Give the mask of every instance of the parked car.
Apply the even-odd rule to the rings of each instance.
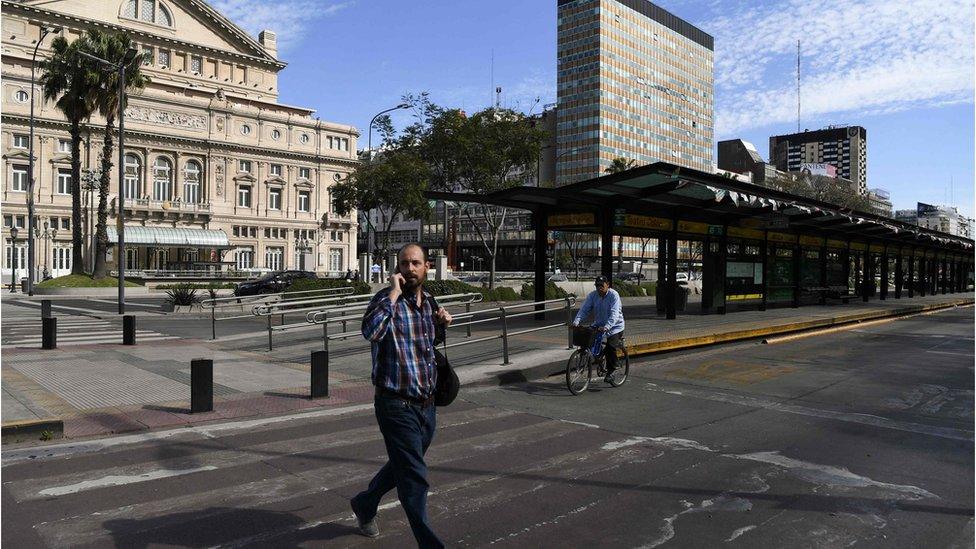
[[[281,292],[297,280],[304,279],[313,279],[317,278],[314,272],[295,270],[286,270],[273,272],[254,280],[243,282],[237,285],[234,291],[234,296],[244,296],[275,293]]]
[[[567,282],[568,278],[566,274],[560,273],[554,273],[556,274],[549,275],[546,282]]]
[[[634,272],[630,272],[626,273],[622,273],[616,278],[619,280],[630,283],[638,283],[642,281],[646,278],[642,273]]]
[[[461,281],[469,284],[476,285],[487,285],[489,282],[489,275],[468,275],[461,279]]]
[[[689,277],[687,273],[681,272],[677,272],[679,273],[675,273],[676,277],[675,276],[677,284],[682,285],[687,285],[689,281]]]

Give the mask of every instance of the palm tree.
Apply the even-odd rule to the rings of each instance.
[[[626,159],[622,157],[613,158],[611,165],[603,171],[608,174],[612,174],[622,172],[636,167],[637,163],[635,159]]]
[[[98,111],[105,119],[105,127],[100,167],[99,194],[95,240],[95,258],[93,270],[93,278],[99,279],[107,276],[106,255],[108,245],[107,222],[107,203],[110,186],[114,144],[113,137],[113,128],[118,114],[125,106],[120,104],[118,85],[118,70],[102,70],[95,73],[96,81],[92,90],[94,103]],[[124,60],[126,52],[133,46],[130,37],[124,33],[107,33],[97,29],[90,29],[84,37],[88,53],[117,65]],[[144,88],[149,82],[149,77],[140,72],[144,54],[138,54],[128,62],[125,68],[125,88],[138,90]],[[119,256],[118,261],[126,260]],[[117,168],[123,170],[124,166]]]
[[[69,42],[63,37],[58,36],[52,43],[52,56],[41,64],[42,70],[40,80],[45,100],[53,101],[68,121],[71,141],[71,184],[72,206],[72,274],[84,274],[82,255],[81,191],[80,180],[81,162],[80,151],[82,122],[90,118],[93,111],[90,74],[91,66],[83,56],[79,55],[80,40]]]

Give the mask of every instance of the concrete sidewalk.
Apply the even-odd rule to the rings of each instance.
[[[358,337],[330,346],[330,398],[308,399],[310,351],[322,349],[321,335],[310,334],[285,340],[270,353],[261,348],[265,342],[219,341],[176,339],[128,347],[115,344],[84,345],[47,351],[31,348],[4,348],[2,354],[3,421],[5,436],[15,429],[23,439],[36,438],[45,430],[50,437],[59,435],[51,423],[61,421],[64,437],[74,438],[193,424],[221,419],[288,413],[297,410],[371,401],[369,348]],[[657,314],[652,303],[628,300],[625,304],[628,349],[631,356],[769,336],[974,303],[970,293],[820,307],[814,306],[738,312],[725,315],[683,315],[670,322]],[[511,365],[502,364],[500,339],[448,349],[448,355],[465,386],[502,383],[534,379],[561,371],[569,354],[565,329],[556,328],[510,338]],[[214,359],[215,412],[189,415],[189,361],[199,357]],[[497,327],[473,332],[474,340],[497,331]],[[450,342],[465,341],[462,333],[452,333]],[[532,326],[534,322],[527,316],[517,326]]]

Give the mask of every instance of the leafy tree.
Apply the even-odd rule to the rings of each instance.
[[[418,155],[415,147],[410,146],[408,141],[402,139],[397,141],[387,140],[384,152],[372,159],[364,155],[355,170],[331,188],[337,213],[344,216],[354,210],[365,212],[375,209],[381,210],[379,228],[368,214],[365,218],[368,228],[380,237],[378,252],[384,257],[390,253],[390,232],[397,215],[403,214],[410,218],[426,219],[430,213],[429,203],[424,195],[429,179],[429,168]]]
[[[418,144],[421,156],[429,167],[432,188],[483,195],[524,184],[527,174],[531,173],[538,159],[545,131],[535,127],[524,114],[509,109],[489,108],[470,116],[458,109],[443,109],[430,103],[424,95],[418,98],[405,98],[413,101],[419,114],[417,123],[404,132]],[[480,204],[462,206],[462,213],[472,225],[489,260],[489,288],[494,288],[498,245],[508,212],[506,208]]]
[[[81,191],[80,180],[81,162],[80,151],[82,123],[89,119],[94,109],[93,91],[94,83],[92,63],[79,53],[83,40],[70,41],[59,35],[51,44],[52,56],[41,63],[42,72],[40,80],[45,100],[54,101],[57,109],[63,114],[68,122],[71,145],[72,246],[72,274],[83,274],[81,218]]]
[[[613,174],[629,170],[637,166],[636,160],[632,159],[628,159],[621,157],[613,158],[611,165],[607,167],[604,171],[607,174]]]
[[[575,273],[575,280],[579,280],[580,276],[580,266],[582,262],[582,253],[588,243],[592,241],[592,235],[579,232],[562,230],[560,231],[554,231],[554,238],[558,244],[562,244],[565,248],[568,254],[571,263],[570,267]]]
[[[841,180],[821,175],[802,175],[794,178],[779,177],[772,180],[772,186],[786,192],[836,205],[848,209],[870,212],[871,207],[867,197],[859,193]]]
[[[105,119],[105,128],[100,162],[99,199],[98,203],[95,242],[96,247],[93,278],[102,278],[107,275],[106,254],[108,245],[107,224],[107,199],[109,193],[114,144],[113,139],[113,128],[118,113],[125,109],[118,91],[118,72],[114,70],[101,70],[93,73],[97,78],[92,89],[94,104]],[[124,60],[126,52],[133,46],[130,37],[123,33],[109,33],[96,29],[91,29],[84,36],[82,46],[90,53],[117,65]],[[150,82],[149,77],[140,72],[144,54],[138,54],[128,62],[125,68],[125,90],[140,90]]]

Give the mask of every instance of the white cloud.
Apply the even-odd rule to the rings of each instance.
[[[211,5],[255,37],[261,30],[268,29],[276,33],[279,54],[298,44],[301,40],[321,19],[332,15],[350,6],[354,2],[333,2],[321,0],[212,0]]]
[[[750,128],[794,121],[796,116],[795,63],[797,38],[801,39],[802,119],[807,127],[816,126],[810,122],[828,120],[847,115],[863,115],[973,101],[973,40],[974,11],[972,2],[926,0],[893,2],[889,0],[788,0],[771,5],[734,9],[700,25],[715,36],[716,106],[716,138],[723,139]]]

